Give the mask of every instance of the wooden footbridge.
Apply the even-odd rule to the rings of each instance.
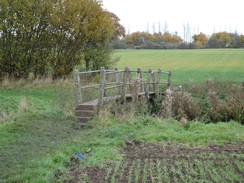
[[[81,125],[85,123],[90,120],[93,115],[95,111],[101,109],[105,103],[112,100],[116,100],[121,103],[125,103],[128,99],[132,100],[139,97],[144,97],[148,100],[153,97],[158,97],[164,92],[159,90],[161,85],[166,85],[168,88],[171,84],[171,72],[164,72],[159,69],[156,72],[151,69],[145,71],[140,68],[136,70],[132,70],[127,67],[123,70],[119,70],[117,67],[115,70],[106,70],[102,66],[100,70],[83,72],[79,72],[76,70],[74,70],[74,74],[75,92],[77,103],[77,107],[75,113]],[[95,88],[98,90],[98,94],[94,100],[83,102],[86,96],[82,96],[82,91],[89,88]],[[100,79],[98,84],[89,84],[84,86],[84,82],[83,82],[81,77],[88,74],[99,75]],[[113,92],[109,92],[109,90],[113,90]],[[163,78],[165,81],[161,81]]]

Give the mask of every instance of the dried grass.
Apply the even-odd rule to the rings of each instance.
[[[44,77],[38,76],[34,78],[34,77],[30,75],[30,77],[25,79],[26,78],[21,78],[17,79],[11,78],[8,76],[5,77],[0,83],[0,89],[12,89],[16,88],[20,89],[24,89],[43,88],[48,87],[63,86],[72,85],[73,87],[73,79],[70,77],[61,78],[57,79],[53,79],[51,74],[50,76],[50,74]]]
[[[160,116],[167,119],[172,116],[183,123],[185,123],[189,120],[199,120],[205,122],[211,122],[226,121],[234,120],[244,124],[244,87],[243,83],[240,85],[229,82],[222,82],[219,80],[214,80],[207,78],[204,84],[197,84],[199,85],[193,83],[185,85],[183,92],[174,92],[167,89],[166,94],[162,103],[161,111]]]

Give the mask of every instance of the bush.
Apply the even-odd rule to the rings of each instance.
[[[213,122],[226,121],[234,120],[243,124],[244,124],[244,84],[240,85],[234,84],[230,82],[222,82],[218,80],[206,79],[204,84],[187,84],[183,86],[184,91],[180,92],[173,92],[170,96],[166,95],[162,102],[162,106],[160,116],[164,118],[168,118],[170,114],[170,116],[175,118],[178,120],[186,119],[187,120],[198,120],[206,123]],[[165,105],[171,108],[166,110]],[[171,98],[171,100],[169,100],[169,96]]]

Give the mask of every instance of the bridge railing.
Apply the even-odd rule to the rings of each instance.
[[[171,84],[171,72],[164,72],[159,69],[156,72],[151,69],[146,71],[139,68],[136,70],[132,70],[127,67],[123,70],[119,70],[117,67],[115,70],[107,70],[103,67],[99,70],[83,72],[78,72],[78,70],[74,70],[74,74],[75,92],[77,103],[82,103],[82,98],[85,96],[82,96],[82,90],[89,88],[98,88],[99,91],[98,96],[98,106],[102,108],[105,98],[108,98],[106,91],[112,89],[116,89],[116,98],[120,99],[123,104],[126,100],[126,97],[131,94],[132,95],[134,91],[131,91],[131,86],[137,79],[137,83],[139,86],[138,94],[143,95],[148,99],[150,94],[153,93],[158,98],[161,92],[160,89],[160,85],[165,84],[169,87]],[[99,84],[92,84],[84,86],[81,86],[82,81],[81,76],[85,74],[90,74],[93,73],[99,73],[100,77]],[[106,78],[110,75],[115,75],[114,81],[109,81],[108,82]],[[163,74],[167,75],[167,80],[164,82],[161,81]],[[133,80],[133,75],[135,77]],[[144,78],[143,76],[144,73]],[[146,73],[146,78],[145,76]]]

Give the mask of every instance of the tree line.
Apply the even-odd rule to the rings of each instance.
[[[36,76],[40,75],[42,76],[51,73],[55,78],[67,75],[72,71],[74,67],[80,67],[87,70],[99,69],[101,65],[106,66],[112,65],[113,61],[110,56],[111,50],[109,44],[111,40],[124,35],[124,29],[119,23],[119,18],[113,13],[106,11],[102,8],[101,1],[97,0],[44,0],[0,0],[0,80],[7,75],[16,78],[26,78],[31,72]]]
[[[192,41],[188,42],[184,41],[178,34],[177,32],[173,33],[169,33],[168,31],[164,33],[160,32],[152,34],[148,32],[135,32],[128,34],[124,37],[120,39],[116,39],[111,42],[112,47],[115,49],[124,49],[128,48],[139,49],[183,49],[216,48],[244,48],[244,35],[236,33],[221,32],[213,33],[210,37],[201,32],[192,36]]]

